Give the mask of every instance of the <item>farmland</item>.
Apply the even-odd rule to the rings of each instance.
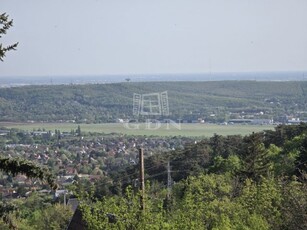
[[[81,132],[102,133],[108,134],[113,133],[117,133],[129,135],[164,136],[179,136],[202,137],[212,137],[215,133],[221,135],[233,135],[237,134],[244,135],[249,134],[253,132],[258,132],[264,130],[272,130],[275,126],[267,125],[228,125],[206,124],[147,124],[143,123],[137,124],[108,123],[102,123],[98,124],[80,124]],[[28,131],[39,130],[54,131],[55,129],[59,130],[63,132],[69,132],[72,130],[76,130],[79,124],[73,123],[7,123],[1,122],[0,126],[10,128],[15,128]]]

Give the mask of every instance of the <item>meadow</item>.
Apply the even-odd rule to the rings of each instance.
[[[5,123],[1,122],[0,126],[10,128],[15,128],[27,131],[40,130],[53,131],[56,129],[66,133],[77,129],[79,124],[82,132],[101,133],[107,134],[114,133],[129,135],[163,136],[179,136],[202,137],[212,137],[215,133],[221,135],[236,135],[234,134],[244,135],[265,130],[273,130],[275,126],[269,125],[228,125],[206,124],[159,124],[147,124],[143,123],[137,124],[131,123],[127,124],[119,123],[110,123],[88,124],[64,123]]]

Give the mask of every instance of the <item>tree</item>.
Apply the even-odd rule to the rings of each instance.
[[[76,131],[77,135],[77,136],[81,137],[81,128],[79,124]]]
[[[269,152],[265,147],[263,143],[263,134],[261,133],[254,133],[250,135],[245,137],[244,136],[243,143],[240,154],[243,161],[243,168],[241,171],[241,175],[245,180],[245,178],[249,178],[258,181],[263,176],[268,176],[268,174],[271,168],[271,163],[269,157]]]
[[[8,29],[13,26],[13,20],[10,20],[8,15],[5,13],[4,13],[0,15],[0,38],[5,34],[6,34]],[[3,61],[3,59],[5,56],[6,52],[12,50],[16,50],[18,43],[15,43],[11,45],[5,46],[2,45],[2,43],[0,43],[0,60]]]
[[[32,218],[28,219],[28,224],[35,229],[55,230],[66,229],[67,226],[72,216],[72,212],[70,208],[66,206],[64,206],[60,204],[56,204],[43,209],[34,211],[34,214]]]
[[[307,197],[306,193],[307,189],[307,183],[301,183],[295,180],[288,182],[286,182],[282,189],[283,197],[282,203],[281,207],[283,220],[282,222],[281,229],[307,229]]]
[[[27,177],[32,178],[38,178],[42,180],[47,182],[53,189],[57,189],[57,186],[54,179],[52,174],[46,169],[41,167],[34,163],[33,162],[17,158],[17,159],[5,157],[0,157],[0,171],[3,171],[14,176],[18,174],[25,174]]]
[[[57,189],[57,184],[56,184],[52,174],[47,170],[29,161],[17,158],[17,159],[10,158],[4,157],[0,157],[0,171],[3,171],[14,176],[21,173],[21,174],[25,174],[27,177],[32,178],[38,178],[42,180],[47,182],[53,189]],[[10,229],[16,229],[16,227],[13,219],[14,219],[11,215],[11,213],[15,210],[17,210],[17,207],[10,205],[11,204],[0,203],[0,218],[8,225]]]

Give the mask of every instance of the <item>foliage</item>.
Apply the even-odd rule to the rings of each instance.
[[[164,170],[158,167],[170,160],[172,167],[172,176],[177,182],[172,189],[172,196],[166,199],[166,191],[163,187],[163,177],[157,176],[151,184],[155,187],[159,188],[157,180],[161,182],[160,189],[153,189],[147,188],[146,199],[146,209],[144,213],[139,210],[139,195],[129,187],[123,195],[107,195],[91,203],[82,203],[87,223],[94,229],[247,229],[306,229],[307,192],[305,178],[302,174],[297,174],[299,168],[300,172],[305,171],[303,161],[306,149],[304,124],[290,128],[298,135],[289,138],[278,147],[273,143],[269,145],[265,145],[266,137],[266,132],[252,134],[243,138],[236,137],[237,143],[227,142],[231,137],[214,137],[210,140],[204,140],[199,143],[186,146],[184,150],[171,152],[165,155],[157,155],[144,160],[155,169]],[[284,126],[280,126],[270,135],[276,140]],[[176,171],[182,173],[181,177],[176,177]],[[157,172],[149,170],[149,175]]]
[[[134,82],[110,84],[72,85],[30,86],[0,89],[0,113],[2,121],[73,121],[85,123],[115,122],[117,118],[128,119],[137,119],[141,121],[148,119],[163,119],[167,117],[160,116],[146,117],[140,116],[136,118],[133,114],[133,93],[146,93],[168,91],[170,114],[167,118],[175,121],[179,119],[189,121],[204,118],[208,122],[223,122],[233,118],[250,115],[256,118],[273,118],[277,121],[285,122],[281,118],[288,114],[293,114],[304,119],[304,114],[298,113],[305,109],[307,101],[304,92],[307,88],[307,82],[284,82],[222,81],[220,82],[162,82],[138,83]]]
[[[47,169],[43,168],[32,162],[26,160],[13,158],[1,157],[0,158],[0,170],[13,175],[14,177],[18,174],[25,174],[27,177],[32,178],[38,178],[42,180],[47,182],[53,189],[56,189],[56,184],[52,174]]]
[[[268,156],[268,151],[265,147],[263,143],[263,134],[261,133],[254,133],[250,135],[245,137],[244,136],[242,147],[239,153],[244,162],[243,167],[241,173],[243,177],[250,178],[254,180],[258,180],[263,176],[267,176],[269,173],[271,167],[270,166],[271,162]]]
[[[203,174],[197,177],[190,177],[176,185],[174,189],[178,188],[183,189],[183,196],[173,197],[174,201],[171,205],[171,211],[164,209],[162,205],[164,199],[160,198],[150,199],[150,194],[145,195],[146,208],[144,212],[140,210],[139,199],[139,195],[133,193],[131,189],[128,189],[125,195],[120,197],[116,196],[105,198],[89,205],[85,203],[83,205],[83,213],[90,229],[201,229],[270,229],[270,226],[281,227],[281,191],[279,186],[273,181],[264,180],[258,185],[248,179],[244,185],[241,197],[233,197],[234,184],[231,178],[223,175],[217,175],[213,174],[207,175]]]
[[[50,140],[47,151],[51,157],[55,157],[68,164],[75,164],[77,170],[95,174],[92,181],[84,178],[74,177],[75,182],[66,188],[78,195],[83,213],[89,229],[275,229],[295,229],[298,225],[306,228],[306,215],[307,195],[305,171],[306,143],[306,128],[305,123],[297,126],[277,126],[275,131],[256,133],[246,136],[223,136],[215,135],[211,138],[197,141],[181,137],[160,138],[111,136],[102,138],[97,136],[85,136],[81,141],[79,136]],[[65,213],[56,208],[52,201],[33,194],[24,200],[19,199],[12,203],[17,206],[19,210],[12,210],[7,216],[6,221],[10,220],[21,229],[39,229],[44,228],[48,225],[58,229],[66,224],[69,217],[65,217]],[[145,171],[147,183],[145,197],[145,211],[140,210],[140,195],[137,190],[138,165],[134,163],[125,169],[123,162],[137,154],[126,155],[116,151],[108,155],[111,147],[105,143],[110,143],[118,151],[124,145],[126,151],[136,143],[146,143]],[[168,160],[171,166],[172,190],[167,190],[167,172],[166,167]],[[167,149],[176,149],[168,152],[162,152],[162,147],[151,155],[149,146],[161,146]],[[48,217],[55,214],[55,208],[60,215],[55,223]],[[57,169],[60,175],[65,175],[65,167]],[[53,166],[57,167],[57,162],[53,159]],[[11,155],[17,154],[12,151],[8,150]],[[185,145],[180,148],[174,148],[179,145]],[[101,146],[100,150],[93,146]],[[116,138],[120,145],[115,144]]]
[[[10,211],[6,210],[4,212],[3,218],[3,222],[0,221],[0,225],[1,229],[9,229],[32,230],[37,230],[44,229],[57,230],[66,229],[67,226],[73,214],[70,208],[58,203],[54,204],[53,205],[49,197],[43,196],[37,193],[34,193],[22,201],[21,199],[11,201],[9,205],[14,209],[10,208]],[[4,208],[4,207],[9,208],[8,204],[0,206]]]
[[[5,13],[1,14],[0,15],[0,38],[5,34],[6,34],[8,29],[10,29],[13,25],[13,20],[10,20],[8,15]],[[0,61],[3,61],[4,56],[5,58],[6,52],[7,52],[11,50],[15,50],[18,44],[19,43],[11,44],[13,45],[3,46],[1,42],[0,45]]]
[[[34,212],[32,216],[28,221],[27,219],[28,226],[30,226],[34,229],[58,230],[64,229],[67,227],[72,216],[72,212],[70,208],[66,207],[61,204],[56,204],[51,206],[50,206],[45,209],[39,209]]]
[[[163,204],[162,200],[153,200],[148,197],[144,199],[146,204],[145,211],[140,210],[140,194],[133,194],[132,190],[129,186],[126,191],[125,196],[120,197],[116,196],[106,198],[106,197],[101,200],[96,202],[90,206],[84,203],[82,204],[82,208],[85,219],[87,220],[88,228],[93,230],[97,229],[166,229],[167,225],[164,224],[165,220],[163,216],[164,210],[163,212],[162,204]]]

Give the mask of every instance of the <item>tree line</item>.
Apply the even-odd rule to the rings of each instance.
[[[303,113],[306,107],[306,96],[307,82],[265,82],[243,81],[221,81],[219,82],[163,82],[137,83],[131,82],[127,83],[107,84],[72,85],[50,85],[17,87],[0,89],[0,113],[1,121],[44,121],[48,122],[65,121],[75,121],[81,123],[115,122],[117,118],[144,120],[149,118],[162,119],[167,118],[175,121],[179,119],[192,121],[202,117],[208,122],[222,122],[231,118],[248,117],[262,118],[280,120],[282,116],[289,115],[296,116],[304,120],[307,115]],[[168,91],[170,116],[166,117],[161,116],[145,117],[133,115],[133,93],[141,94],[161,92]]]

